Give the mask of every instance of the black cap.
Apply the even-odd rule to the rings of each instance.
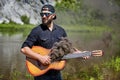
[[[55,13],[55,10],[53,6],[49,4],[45,5],[44,5],[41,10],[41,11],[46,10],[52,12],[50,13]]]
[[[41,12],[45,10],[46,11],[48,11],[52,13],[55,13],[55,10],[53,6],[49,4],[47,4],[43,6],[41,10]],[[56,19],[56,14],[55,17],[52,19]]]

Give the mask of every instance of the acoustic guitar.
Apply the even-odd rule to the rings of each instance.
[[[51,63],[52,64],[47,65],[43,65],[39,62],[38,61],[28,57],[26,57],[26,65],[29,73],[34,76],[39,76],[45,74],[48,70],[53,69],[57,70],[61,70],[65,67],[66,61],[65,59],[77,58],[81,57],[90,56],[102,56],[102,52],[103,54],[102,50],[96,50],[92,51],[91,52],[89,51],[75,53],[77,52],[74,53],[71,53],[64,56],[62,58],[60,61],[56,61]],[[44,56],[45,55],[49,54],[50,50],[51,49],[47,49],[39,46],[33,46],[32,49],[33,51],[39,53],[39,54]]]

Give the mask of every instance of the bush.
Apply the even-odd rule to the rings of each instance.
[[[29,24],[29,19],[26,15],[22,15],[24,16],[21,16],[21,20],[26,24]]]

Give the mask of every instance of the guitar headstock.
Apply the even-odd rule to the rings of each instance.
[[[102,56],[103,55],[103,51],[101,50],[93,50],[92,52],[92,56]]]

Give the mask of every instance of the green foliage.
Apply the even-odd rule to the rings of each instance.
[[[30,28],[30,30],[33,26],[34,28],[34,25],[32,25],[28,24],[30,25],[26,24],[23,25],[11,23],[9,24],[0,24],[0,30],[5,29],[12,29],[10,30],[14,29],[12,30],[18,30],[26,28]]]
[[[116,58],[111,59],[111,61],[105,64],[109,67],[107,68],[110,68],[116,71],[120,71],[120,57],[116,57]]]
[[[29,19],[26,15],[22,15],[24,16],[21,16],[21,20],[26,24],[29,24]]]
[[[11,20],[10,20],[9,24],[14,24],[12,25],[18,24],[16,23]],[[3,24],[4,24],[4,23],[3,22]]]
[[[98,78],[100,74],[100,69],[98,65],[94,65],[92,69],[89,70],[91,70],[90,73],[91,76],[94,77]]]
[[[20,72],[15,69],[14,68],[13,72],[11,72],[10,80],[17,80],[22,77],[20,77],[21,73],[22,72]]]
[[[4,78],[3,77],[2,73],[0,76],[0,79]]]
[[[28,80],[34,80],[33,77],[34,76],[32,76],[26,72],[26,74],[23,73],[15,69],[14,68],[13,72],[11,72],[10,80],[25,80],[23,79]]]
[[[114,3],[118,5],[119,7],[120,5],[120,0],[109,0],[109,3],[113,4]]]
[[[32,75],[31,75],[26,72],[25,76],[26,80],[34,80]]]
[[[61,9],[70,10],[70,9],[74,10],[76,8],[77,0],[62,0],[61,2],[56,4],[57,8]]]
[[[81,69],[77,69],[77,71],[75,72],[70,73],[69,70],[67,73],[66,71],[64,72],[63,73],[64,80],[80,80],[78,79],[83,80],[102,80],[102,77],[100,76],[102,76],[100,68],[98,65],[92,65],[94,66],[89,66],[89,69],[88,67],[82,70],[82,67]],[[71,70],[72,70],[72,69],[71,68]],[[73,76],[73,74],[74,74],[74,75]]]
[[[10,36],[14,34],[21,33],[22,30],[24,36],[28,34],[30,31],[35,25],[27,24],[22,25],[18,24],[11,23],[9,24],[0,24],[0,33],[2,33],[4,35],[9,34],[9,36]]]
[[[120,0],[113,0],[117,3],[115,4],[119,4],[117,5],[120,6]]]

